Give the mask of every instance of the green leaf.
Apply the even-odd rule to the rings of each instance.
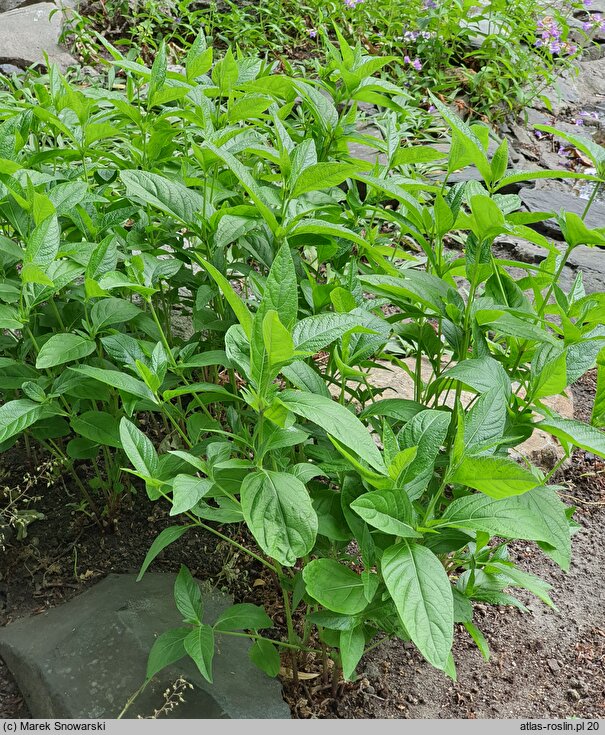
[[[464,622],[463,625],[477,646],[483,657],[486,661],[490,661],[490,653],[489,644],[480,630],[471,622]]]
[[[480,396],[466,415],[464,419],[464,444],[466,449],[471,455],[486,451],[493,452],[496,448],[498,441],[504,437],[507,414],[507,403],[502,387],[495,387]]]
[[[204,259],[200,258],[199,260],[210,274],[217,284],[233,310],[248,339],[250,339],[252,334],[252,315],[244,303],[226,278],[211,264]]]
[[[176,397],[186,395],[201,394],[209,394],[203,398],[204,402],[212,402],[212,400],[220,401],[224,402],[242,400],[241,397],[229,391],[220,385],[214,383],[200,382],[185,385],[175,389],[169,390],[165,390],[162,394],[163,400],[169,401]]]
[[[445,153],[427,145],[413,145],[415,146],[402,147],[397,150],[392,161],[392,166],[429,163],[434,161],[441,160],[446,157]]]
[[[148,681],[157,673],[166,667],[178,661],[186,655],[186,651],[184,645],[184,641],[191,629],[182,627],[167,631],[160,635],[154,643],[149,654],[147,666],[146,681]]]
[[[538,428],[549,433],[558,438],[599,456],[605,459],[605,432],[591,426],[575,420],[555,416],[546,418],[535,425]]]
[[[187,653],[193,660],[203,677],[211,684],[213,680],[212,669],[212,665],[214,654],[214,632],[212,627],[205,624],[201,624],[188,634],[184,640],[184,646]]]
[[[288,365],[281,368],[282,375],[299,390],[315,394],[321,395],[329,399],[331,398],[329,391],[323,378],[320,374],[309,365],[301,360],[297,360]]]
[[[453,132],[462,143],[468,155],[479,171],[486,182],[490,182],[492,175],[491,167],[487,159],[485,150],[480,140],[474,132],[456,113],[451,110],[436,97],[429,92],[432,103],[449,125]]]
[[[398,438],[401,446],[408,447],[417,447],[416,456],[408,466],[402,471],[397,480],[399,486],[404,486],[405,491],[410,499],[415,500],[421,496],[433,475],[435,461],[445,440],[451,419],[451,413],[447,412],[427,409],[413,416],[400,433]]]
[[[348,314],[323,313],[303,319],[294,325],[292,334],[296,350],[315,354],[332,342],[340,338],[345,334],[359,327],[359,320]]]
[[[124,299],[109,297],[96,302],[91,309],[90,316],[95,331],[98,332],[112,325],[127,322],[137,316],[141,311],[136,305]]]
[[[18,310],[3,304],[0,307],[0,329],[17,330],[22,329],[23,325],[19,318]]]
[[[86,365],[68,369],[87,376],[107,385],[108,385],[142,399],[146,399],[156,403],[154,395],[142,381],[136,379],[125,373],[112,370],[102,369]]]
[[[322,396],[291,390],[286,390],[281,393],[279,397],[283,405],[295,414],[303,417],[319,426],[345,446],[349,448],[376,470],[386,475],[387,472],[378,449],[367,429],[356,416],[343,406]]]
[[[47,266],[55,260],[59,249],[60,239],[60,229],[57,217],[53,215],[47,218],[34,229],[28,241],[25,253],[24,261],[38,266]]]
[[[140,581],[150,565],[159,554],[168,546],[180,538],[192,526],[172,526],[163,530],[157,537],[152,544],[144,560],[136,580]]]
[[[491,560],[485,570],[486,572],[499,574],[505,576],[510,582],[509,586],[520,587],[529,590],[547,605],[556,610],[556,607],[548,594],[552,586],[534,575],[525,572],[512,565],[501,562]]]
[[[565,506],[552,488],[540,487],[521,495],[500,499],[495,499],[482,495],[472,495],[454,500],[435,525],[439,527],[448,526],[482,532],[512,539],[520,539],[543,542],[557,552],[548,554],[564,569],[568,568],[571,552],[569,525],[565,512]]]
[[[258,312],[263,316],[270,310],[276,311],[282,324],[290,331],[296,321],[298,306],[298,300],[297,296],[298,286],[294,264],[290,248],[286,242],[278,251],[271,266],[264,289],[262,302]]]
[[[327,162],[313,164],[302,171],[294,184],[291,195],[294,198],[308,192],[327,189],[333,187],[338,186],[353,174],[357,170],[355,166],[345,163]]]
[[[329,610],[347,615],[355,615],[365,609],[368,603],[364,593],[364,585],[361,576],[342,564],[332,559],[323,558],[311,561],[303,568],[303,577],[308,594]]]
[[[318,520],[309,495],[304,484],[290,473],[262,470],[246,476],[241,487],[241,501],[244,518],[260,547],[271,557],[286,566],[293,566],[298,559],[308,554],[314,546],[318,527]]]
[[[206,141],[203,146],[208,149],[224,162],[236,177],[241,185],[248,194],[272,232],[275,234],[280,227],[275,216],[269,207],[267,202],[260,187],[248,169],[229,152],[223,148],[218,148],[208,141]]]
[[[281,666],[280,656],[275,645],[266,639],[257,639],[253,644],[249,650],[249,656],[252,662],[261,670],[269,676],[273,678],[279,674]]]
[[[372,526],[386,533],[406,538],[421,538],[423,535],[414,530],[412,523],[413,511],[410,500],[404,490],[398,489],[385,489],[366,493],[357,498],[350,507],[364,520]]]
[[[181,565],[180,570],[175,581],[174,590],[174,597],[176,606],[186,623],[197,624],[201,623],[203,611],[203,603],[200,588],[198,584],[192,576],[187,566]]]
[[[172,516],[189,511],[209,492],[214,484],[208,479],[183,474],[179,474],[173,479],[172,507],[170,511],[170,516]]]
[[[355,673],[355,669],[363,655],[365,647],[365,636],[363,630],[363,626],[358,626],[351,630],[342,630],[340,633],[340,652],[343,674],[346,681],[350,681]]]
[[[443,377],[452,378],[459,381],[465,386],[479,393],[484,393],[494,388],[501,387],[507,399],[511,394],[512,390],[510,379],[502,365],[491,357],[484,357],[464,360],[443,373]]]
[[[518,170],[520,171],[511,170],[497,184],[493,191],[497,191],[507,186],[521,182],[529,181],[537,179],[564,179],[568,178],[573,179],[588,179],[595,180],[596,177],[589,176],[582,172],[574,172],[566,170]]]
[[[203,213],[208,217],[213,214],[214,210],[201,194],[194,190],[190,189],[178,182],[172,181],[158,174],[137,170],[122,170],[119,175],[126,186],[127,197],[137,199],[158,209],[172,216],[187,225],[192,226],[197,222],[197,215]]]
[[[140,431],[136,426],[125,418],[122,418],[120,422],[119,433],[123,449],[135,469],[141,474],[150,478],[155,478],[158,472],[159,464],[158,456],[152,443],[147,436]]]
[[[0,443],[6,442],[7,440],[31,426],[41,419],[50,417],[59,413],[56,409],[27,399],[18,399],[6,403],[0,407]]]
[[[264,318],[262,324],[262,334],[265,351],[268,357],[270,366],[277,366],[290,360],[294,353],[294,346],[291,335],[281,322],[276,311],[268,310]]]
[[[98,444],[122,449],[122,445],[119,434],[117,418],[111,414],[101,411],[89,411],[77,416],[73,417],[70,423],[74,432]]]
[[[39,352],[37,357],[36,364],[36,369],[45,369],[57,366],[72,361],[81,359],[91,354],[96,348],[95,342],[79,335],[66,333],[53,335],[42,347]]]
[[[457,467],[450,479],[453,482],[473,488],[493,498],[505,498],[527,492],[538,486],[540,482],[536,476],[511,459],[487,456],[465,456]]]
[[[452,587],[442,564],[436,556],[426,547],[404,541],[386,549],[381,562],[383,576],[388,590],[394,602],[402,622],[411,638],[423,656],[435,667],[444,670],[447,665],[453,641],[453,627],[454,623]]]
[[[273,623],[262,607],[248,603],[242,603],[233,605],[223,612],[216,621],[213,628],[218,632],[224,631],[255,630],[273,628]]]

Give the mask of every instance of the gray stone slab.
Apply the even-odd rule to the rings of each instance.
[[[118,715],[128,700],[144,681],[149,650],[157,636],[168,629],[181,626],[182,622],[173,600],[174,575],[149,573],[137,584],[135,575],[111,575],[74,599],[42,614],[17,621],[0,630],[0,654],[12,672],[34,718],[112,718]],[[205,719],[290,718],[289,709],[281,697],[281,687],[278,681],[270,679],[252,664],[248,657],[249,641],[244,638],[223,635],[218,636],[213,666],[214,684],[207,683],[189,658],[185,658],[158,674],[126,713],[126,717],[148,716],[162,706],[164,693],[181,675],[195,687],[185,693],[185,700],[169,715],[175,718]],[[205,622],[212,622],[232,601],[223,593],[203,591]]]
[[[583,282],[587,293],[592,293],[605,291],[605,250],[598,247],[578,246],[572,254],[562,273],[561,284],[564,290],[568,290],[571,286],[577,272],[581,271],[583,275]],[[514,238],[504,237],[498,239],[497,245],[515,259],[528,263],[539,263],[546,257],[547,253],[545,249],[527,241]],[[565,246],[561,243],[558,248],[563,252]]]
[[[523,188],[520,193],[522,201],[528,210],[535,212],[552,212],[567,211],[582,215],[588,200],[579,196],[568,186],[551,184],[540,187],[530,188]],[[595,199],[585,220],[588,227],[593,228],[605,227],[605,202]],[[560,229],[554,218],[538,224],[536,228],[557,239],[562,239]]]
[[[62,14],[54,3],[44,2],[19,7],[2,14],[0,25],[0,63],[8,63],[23,68],[36,64],[45,64],[44,53],[48,54],[49,60],[64,70],[76,62],[59,44],[62,25]]]

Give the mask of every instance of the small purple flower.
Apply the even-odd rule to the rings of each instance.
[[[582,28],[584,32],[590,32],[592,28],[593,27],[591,22],[587,21],[582,23]]]
[[[428,109],[428,112],[431,113],[435,112],[436,111],[436,107],[435,106],[431,104]]]
[[[569,152],[567,148],[563,145],[560,145],[558,149],[558,155],[562,157],[567,157],[569,156]]]
[[[592,5],[593,0],[583,0],[583,2],[584,6],[588,8],[589,7]]]
[[[410,64],[411,62],[411,60],[409,56],[407,55],[405,55],[403,60],[405,64]]]
[[[311,39],[315,39],[317,36],[317,31],[314,29],[309,29],[308,34]]]
[[[534,130],[534,135],[537,139],[541,139],[544,135],[541,131],[537,130]]]
[[[584,125],[584,121],[580,118],[575,118],[577,119],[573,120],[573,124],[576,126],[582,126]]]
[[[422,64],[419,59],[415,59],[412,63],[412,65],[415,70],[420,71],[422,70]]]

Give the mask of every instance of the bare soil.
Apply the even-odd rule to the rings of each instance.
[[[318,677],[305,679],[299,688],[292,683],[284,661],[284,695],[296,718],[604,718],[605,712],[605,462],[583,451],[576,451],[572,463],[558,475],[564,499],[577,508],[575,518],[582,528],[573,538],[574,554],[570,572],[565,574],[533,545],[522,542],[511,547],[522,567],[552,583],[556,612],[530,596],[519,596],[531,611],[527,614],[510,607],[494,607],[475,604],[475,621],[489,642],[492,657],[486,663],[463,628],[457,629],[454,652],[459,677],[455,683],[423,661],[411,645],[388,640],[368,654],[360,664],[358,681],[341,686],[336,693]],[[47,518],[32,525],[27,539],[9,544],[0,559],[0,625],[62,603],[112,572],[137,571],[155,535],[173,522],[159,504],[152,504],[141,494],[125,502],[115,529],[103,535],[83,514],[67,506],[63,488],[53,487],[39,491],[43,499],[35,505]],[[188,534],[165,551],[153,564],[156,571],[175,571],[185,559],[194,574],[233,594],[236,600],[263,603],[280,626],[279,610],[270,608],[275,597],[272,580],[261,568],[213,537],[199,532]],[[10,673],[0,660],[0,718],[26,718],[30,716]],[[591,372],[574,387],[574,402],[577,418],[589,420],[595,379]],[[27,469],[21,453],[13,451],[2,456],[4,474],[17,481]],[[309,660],[307,669],[311,678],[317,671],[317,663]]]

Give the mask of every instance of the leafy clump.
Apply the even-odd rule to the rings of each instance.
[[[509,171],[506,141],[488,157],[488,127],[464,123],[436,98],[431,100],[449,128],[449,151],[406,144],[404,90],[375,75],[389,60],[372,58],[343,39],[331,51],[330,74],[304,79],[276,71],[273,65],[229,51],[218,62],[200,34],[179,70],[169,70],[165,46],[150,68],[126,58],[106,42],[112,61],[106,85],[77,86],[52,68],[46,78],[16,87],[2,98],[0,182],[2,302],[0,442],[6,451],[24,434],[70,470],[83,495],[83,506],[98,521],[118,512],[121,496],[144,485],[150,498],[167,505],[175,522],[153,542],[140,575],[170,543],[203,527],[261,564],[280,585],[288,639],[266,633],[274,623],[260,607],[236,604],[216,621],[205,621],[199,589],[185,566],[176,580],[175,601],[185,625],[160,636],[150,655],[148,677],[187,654],[209,681],[217,635],[249,635],[252,660],[273,677],[280,672],[280,650],[288,654],[295,673],[298,653],[333,659],[335,675],[351,679],[364,651],[391,637],[412,641],[429,663],[455,677],[451,650],[455,623],[463,625],[487,658],[487,643],[473,621],[472,601],[523,606],[510,589],[525,588],[551,606],[548,584],[516,566],[507,549],[510,539],[533,541],[564,570],[570,566],[572,518],[551,479],[576,445],[605,458],[603,426],[603,294],[585,294],[580,274],[567,292],[558,281],[566,259],[577,245],[604,245],[605,229],[589,229],[577,215],[558,212],[566,253],[528,226],[551,214],[519,212],[519,197],[501,193],[508,185],[546,174]],[[558,416],[544,399],[562,393],[597,363],[600,373],[592,426]],[[564,456],[548,473],[510,453],[539,428],[560,439]],[[504,234],[526,239],[545,250],[539,266],[497,259],[492,244]],[[387,364],[410,375],[414,396],[384,398],[372,382],[372,369]],[[380,137],[361,134],[356,124],[360,101],[380,106]],[[447,186],[450,173],[474,164],[483,180]],[[549,177],[583,177],[601,185],[599,166],[597,177],[553,170]],[[360,142],[374,151],[371,163],[353,153]],[[245,545],[236,531],[244,524],[255,541]],[[603,152],[579,141],[599,162]],[[527,275],[513,279],[510,265]]]

